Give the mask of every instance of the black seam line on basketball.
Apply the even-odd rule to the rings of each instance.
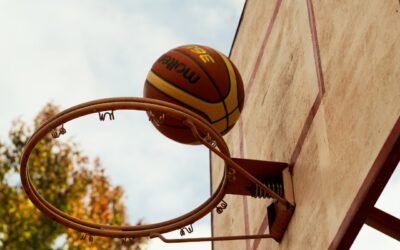
[[[158,76],[158,77],[172,85],[177,88],[183,91],[189,95],[193,97],[201,100],[205,102],[213,104],[217,104],[220,103],[220,100],[216,101],[212,101],[206,100],[198,96],[196,96],[189,92],[185,89],[183,89],[178,85],[177,85],[163,77],[152,69],[151,68],[151,72]]]
[[[147,79],[146,78],[146,82],[147,82],[154,88],[158,91],[162,93],[180,103],[186,107],[195,109],[195,108],[182,102],[174,97],[167,94],[161,90]],[[212,124],[214,124],[228,117],[234,112],[235,112],[238,108],[240,113],[239,105],[240,106],[238,101],[238,104],[233,110],[226,114],[214,121],[210,121],[212,120],[208,118],[207,120]],[[172,83],[162,77],[152,70],[150,71],[159,77],[163,80],[171,84],[173,84]],[[195,110],[199,111],[202,114],[208,117],[208,115],[201,111],[197,109]],[[181,89],[181,90],[190,95],[196,98],[198,97],[192,95],[184,90]],[[229,127],[229,123],[228,126],[226,127]],[[228,120],[229,122],[229,117]]]
[[[232,114],[237,110],[239,109],[239,106],[236,106],[231,112],[224,116],[218,119],[211,123],[213,124],[218,122],[224,119],[226,119],[226,116],[230,116]],[[240,113],[240,110],[239,111]]]
[[[235,76],[236,86],[236,94],[237,92],[236,98],[237,96],[236,100],[238,104],[230,113],[226,114],[227,124],[226,122],[226,127],[222,133],[230,129],[233,125],[231,126],[229,126],[229,116],[238,109],[240,103],[239,100],[239,91],[238,77],[236,73],[235,67],[231,61],[230,63],[230,59],[226,57],[226,58],[231,65],[233,70],[234,78]],[[226,64],[222,54],[217,52],[217,54],[223,62],[225,70],[226,73],[230,83],[232,82],[232,79],[231,79],[229,70]],[[229,96],[231,89],[231,84],[229,84],[228,87],[228,96]],[[208,48],[208,47],[203,48],[208,52],[210,52]],[[221,120],[224,118],[220,119]]]
[[[235,124],[233,124],[229,126],[229,123],[228,126],[222,131],[219,133],[223,134],[231,129]],[[239,109],[239,106],[237,106],[231,113],[227,115],[229,118],[230,114]],[[221,120],[225,118],[225,117],[221,119]],[[240,113],[240,110],[239,111]]]
[[[215,51],[218,56],[219,56],[223,63],[226,71],[227,76],[229,77],[226,77],[230,80],[231,80],[230,76],[229,71],[226,64],[224,59],[222,53],[217,53],[219,52]],[[207,52],[211,53],[209,52],[215,52],[210,50],[214,50],[208,47],[205,46],[201,48],[205,49]],[[228,97],[231,90],[231,84],[229,84],[228,87],[229,87],[228,90]],[[230,61],[229,58],[225,57],[226,58],[227,58],[229,62]],[[232,67],[233,69],[233,66],[231,62]],[[236,75],[235,76],[237,79]]]
[[[223,57],[223,55],[220,55],[218,52],[217,54],[221,59],[222,60],[224,65],[225,71],[230,82],[231,83],[232,81],[230,80],[232,80],[230,76],[229,70],[227,66]],[[228,92],[228,96],[229,96],[231,89],[231,84],[228,85],[229,88],[227,94]],[[234,76],[237,83],[237,76],[236,78],[235,70],[233,70]],[[231,64],[232,68],[233,68],[232,62]],[[238,96],[238,91],[237,93],[237,98]],[[229,62],[229,60],[227,57],[226,60],[227,58]],[[238,86],[238,84],[235,85]]]
[[[159,92],[169,97],[177,102],[181,105],[189,109],[193,109],[197,111],[198,113],[202,114],[205,119],[210,123],[212,124],[213,122],[208,115],[201,110],[197,109],[193,106],[191,106],[170,95],[160,89],[154,84],[147,79],[146,80],[146,81],[148,84]],[[170,84],[173,84],[160,76],[154,72],[152,70],[152,72],[163,80]],[[195,98],[197,97],[190,94],[184,90],[180,89],[183,91],[193,97]]]
[[[176,128],[188,128],[188,126],[180,125],[174,125],[166,123],[161,124],[164,126]],[[212,124],[214,124],[226,118],[225,117],[225,116],[213,122],[209,122]],[[229,126],[220,133],[222,133],[228,130],[234,126],[236,124],[233,124]],[[239,109],[239,107],[238,105],[235,109],[228,114],[229,116],[237,110]]]
[[[239,85],[237,82],[237,91],[236,89],[237,93],[237,97],[238,105],[239,107],[241,102],[242,103],[244,101],[245,97],[245,94],[243,89],[243,94],[242,94],[240,99],[239,90]],[[235,78],[236,76],[236,81],[241,78],[240,74],[238,70],[234,68]],[[240,108],[239,111],[241,112]],[[243,107],[242,108],[243,110]]]
[[[159,92],[165,95],[178,102],[184,106],[190,109],[194,109],[200,113],[207,117],[207,121],[212,124],[214,124],[224,119],[225,119],[235,112],[237,110],[239,110],[240,113],[239,105],[240,106],[238,102],[238,104],[232,111],[227,114],[226,114],[220,118],[216,119],[218,120],[212,121],[210,120],[207,114],[206,114],[200,110],[196,109],[193,107],[186,104],[175,98],[174,97],[167,94],[158,88],[152,83],[147,79],[146,78],[146,83],[148,83],[150,87],[152,87],[158,91]],[[223,130],[225,131],[230,128],[229,123],[228,126]],[[169,83],[167,80],[163,79],[165,81]],[[155,74],[157,73],[152,72]]]
[[[190,109],[194,109],[200,113],[207,117],[207,121],[211,124],[214,124],[224,119],[226,119],[226,116],[230,116],[232,114],[237,110],[239,110],[240,113],[239,105],[236,106],[232,111],[218,119],[214,121],[211,121],[206,114],[205,114],[201,111],[196,109],[193,107],[188,105],[169,95],[162,91],[153,84],[147,79],[146,78],[146,83],[150,85],[149,86],[153,88],[159,92],[167,96],[181,104],[186,107]],[[223,130],[226,131],[230,127],[234,126],[232,125],[233,126],[229,126]],[[182,128],[184,127],[186,126],[182,126]],[[174,125],[169,125],[172,126]],[[163,125],[165,125],[164,123]],[[177,127],[179,127],[178,125]]]
[[[228,67],[227,66],[223,57],[223,55],[220,55],[218,52],[218,55],[221,59],[223,61],[224,67],[230,83],[232,82],[232,80],[230,76]],[[229,115],[231,114],[227,114],[226,117],[227,121],[225,130],[223,132],[227,130],[229,127]],[[228,95],[229,96],[231,89],[231,84],[229,84]],[[237,78],[234,70],[233,69],[234,77]],[[240,101],[236,100],[238,104],[240,103],[238,102]],[[237,87],[239,85],[236,83]],[[238,91],[237,93],[237,98],[238,96]],[[231,64],[232,68],[234,67]],[[225,106],[225,102],[224,100],[224,104]],[[235,79],[236,81],[237,82],[237,79]],[[226,113],[228,113],[227,111]]]
[[[200,110],[196,109],[192,106],[186,104],[175,98],[174,97],[167,94],[161,90],[147,79],[146,78],[146,82],[152,87],[156,89],[156,90],[180,103],[189,109],[192,108],[204,115],[208,117],[209,116]],[[239,104],[238,102],[238,104],[233,110],[228,113],[225,113],[222,117],[217,119],[218,120],[210,121],[212,120],[208,118],[207,120],[212,124],[214,124],[224,119],[226,119],[234,112],[235,112],[238,108],[240,113]],[[153,71],[151,70],[153,73],[165,81],[169,83],[170,83],[169,81],[163,78]],[[224,131],[229,127],[229,123],[224,130]],[[186,90],[185,93],[187,93]],[[197,96],[192,96],[195,97]],[[228,120],[229,122],[229,117]],[[182,91],[184,91],[183,89]]]
[[[191,56],[185,52],[180,50],[180,49],[173,50],[187,57],[200,67],[207,76],[211,82],[218,94],[223,104],[224,109],[226,115],[228,112],[228,110],[225,102],[225,98],[223,97],[214,80],[209,74],[207,70]],[[227,117],[226,127],[230,126],[229,125],[229,118]],[[221,59],[225,65],[225,62],[222,57]],[[218,56],[220,56],[219,54]],[[230,78],[229,79],[230,81]]]
[[[222,54],[221,54],[217,52],[218,57],[219,56],[223,63],[227,77],[228,78],[230,83],[232,82],[232,79],[231,79],[229,70],[226,64]],[[226,127],[222,133],[228,130],[229,128],[229,117],[238,107],[237,105],[229,114],[226,109],[226,116],[218,120],[219,121],[225,118],[227,119]],[[237,95],[237,100],[236,100],[239,106],[239,102],[238,97],[239,99],[238,90],[238,86],[236,73],[234,67],[230,61],[229,63],[229,59],[227,58],[229,64],[230,62],[233,69],[234,76],[236,81],[236,85],[237,91],[236,89]],[[231,89],[231,84],[229,84],[228,87],[228,96],[229,96]],[[205,50],[209,52],[210,52],[206,46]],[[224,107],[225,105],[225,99],[223,99],[224,103]]]
[[[235,125],[234,124],[230,126],[220,133],[223,134],[230,130],[231,129],[233,129],[231,128]]]
[[[202,114],[202,117],[206,119],[209,123],[213,123],[212,122],[208,116],[208,115],[203,112],[202,111],[197,109],[194,107],[188,105],[182,102],[178,99],[174,98],[174,97],[169,95],[158,88],[152,83],[151,83],[147,78],[145,82],[151,87],[152,87],[164,95],[165,95],[179,103],[181,105],[189,109],[193,109],[197,111],[198,113]]]

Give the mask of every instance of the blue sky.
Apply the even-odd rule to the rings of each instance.
[[[142,96],[144,80],[153,62],[167,50],[181,45],[194,43],[208,45],[228,54],[243,6],[244,0],[196,0],[108,1],[103,0],[69,1],[40,0],[34,1],[14,1],[0,0],[0,115],[0,139],[5,140],[13,119],[19,117],[29,122],[47,102],[52,101],[63,109],[84,102],[100,98],[120,96]],[[67,124],[68,135],[62,139],[78,141],[83,150],[93,158],[99,156],[114,184],[122,185],[127,193],[125,199],[131,223],[143,217],[146,222],[156,222],[175,217],[196,207],[209,196],[209,166],[208,151],[202,146],[187,146],[172,142],[159,134],[148,121],[146,115],[140,112],[116,111],[116,121],[99,123],[96,116],[88,116]],[[166,245],[154,239],[148,249],[210,249],[210,243],[178,245]],[[211,234],[207,218],[194,224],[195,230],[193,236],[202,236]],[[368,244],[369,233],[360,244]],[[395,197],[395,191],[389,191],[389,197]],[[398,180],[392,187],[400,188]],[[382,201],[385,208],[389,201]]]

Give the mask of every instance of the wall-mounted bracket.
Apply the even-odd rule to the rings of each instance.
[[[269,187],[274,183],[278,186],[282,185],[282,192],[278,187],[277,191],[281,193],[281,197],[288,203],[283,203],[275,200],[267,207],[269,230],[269,234],[240,235],[232,236],[207,237],[199,238],[168,239],[157,233],[150,234],[150,238],[158,238],[167,243],[183,243],[192,242],[215,241],[226,241],[252,239],[264,239],[271,238],[279,242],[281,241],[290,221],[295,209],[295,205],[292,181],[292,177],[287,163],[264,161],[254,160],[248,159],[232,158],[233,162],[239,165],[248,173],[264,184],[274,192],[276,193],[274,189]],[[228,182],[225,190],[225,194],[255,196],[254,192],[256,184],[247,177],[233,170],[234,176],[233,181]],[[264,193],[258,195],[254,198],[267,198],[269,196],[261,186],[258,190],[263,190]]]
[[[292,216],[294,212],[295,205],[291,173],[290,173],[288,163],[264,161],[247,159],[232,158],[232,160],[261,182],[264,184],[274,192],[289,202],[290,205],[286,205],[278,202],[272,202],[267,208],[270,233],[276,241],[281,241]],[[235,182],[229,182],[226,189],[227,194],[251,196],[257,198],[269,198],[269,195],[256,184],[244,176],[237,172]]]

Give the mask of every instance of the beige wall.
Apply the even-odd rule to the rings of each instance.
[[[294,164],[293,180],[296,203],[296,210],[280,245],[272,240],[219,242],[214,243],[214,250],[232,249],[326,249],[335,235],[354,197],[389,133],[400,115],[400,3],[396,0],[311,1],[303,0],[248,0],[232,51],[231,58],[241,72],[246,87],[246,102],[240,121],[225,138],[234,157],[286,162]],[[269,233],[261,230],[269,201],[237,196],[227,196],[228,208],[222,215],[213,214],[213,230],[215,236],[255,233]],[[223,162],[212,155],[213,188],[217,186]]]

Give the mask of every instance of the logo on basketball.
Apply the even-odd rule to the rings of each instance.
[[[194,84],[201,78],[191,69],[177,59],[173,57],[169,56],[165,55],[167,56],[163,56],[156,62],[163,64],[170,71],[174,71],[182,75],[189,83]]]

